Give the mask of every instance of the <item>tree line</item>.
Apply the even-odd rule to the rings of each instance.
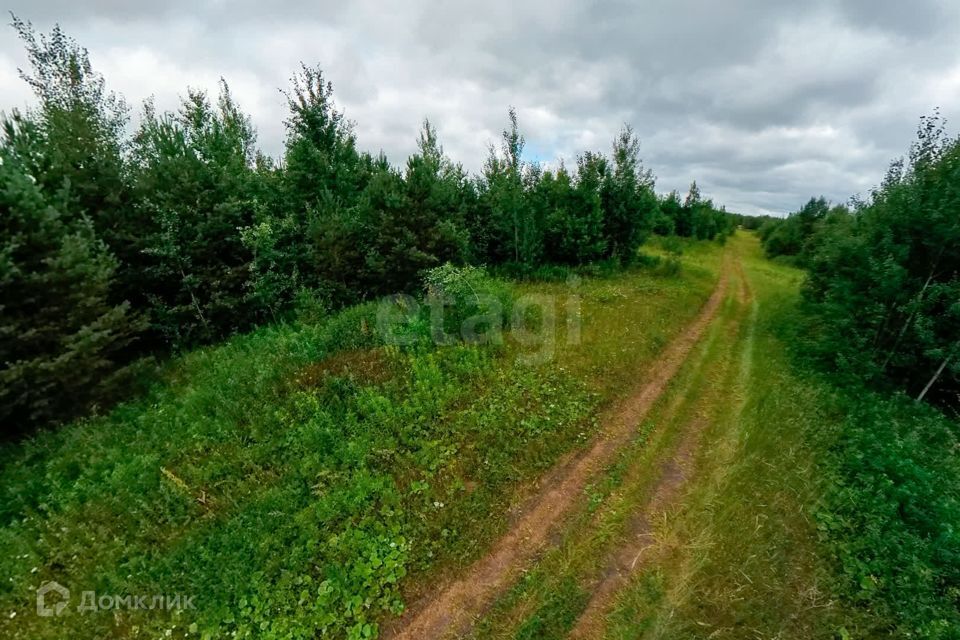
[[[937,114],[922,118],[916,138],[906,157],[893,162],[882,182],[864,199],[853,199],[849,206],[832,206],[823,198],[815,198],[784,220],[767,220],[758,229],[769,257],[793,260],[809,272],[803,291],[803,306],[808,322],[802,337],[809,352],[833,370],[856,379],[903,391],[919,400],[930,399],[956,407],[960,388],[960,175],[960,138],[947,135],[943,119]]]
[[[545,264],[579,265],[601,260],[628,265],[650,232],[710,238],[730,231],[730,218],[692,187],[684,202],[677,193],[657,197],[652,173],[642,165],[636,133],[626,126],[614,140],[612,153],[584,152],[573,167],[544,168],[523,158],[524,140],[513,108],[499,146],[492,146],[480,175],[471,175],[445,155],[432,123],[424,121],[416,151],[401,168],[358,148],[353,125],[334,102],[332,86],[319,68],[303,65],[284,93],[288,108],[283,156],[277,161],[257,150],[255,129],[223,80],[215,97],[191,88],[176,111],[162,112],[148,100],[135,131],[129,134],[130,108],[92,67],[87,52],[58,27],[39,35],[29,23],[14,17],[12,25],[25,45],[29,66],[20,73],[36,94],[37,107],[0,118],[0,208],[3,228],[0,243],[0,420],[7,435],[72,417],[121,396],[129,364],[141,357],[208,344],[261,323],[277,320],[305,301],[329,310],[375,296],[418,289],[422,271],[446,263],[497,266],[521,275]]]

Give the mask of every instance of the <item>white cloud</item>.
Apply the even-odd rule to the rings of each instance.
[[[434,0],[333,2],[225,3],[65,2],[61,0],[12,0],[14,11],[46,31],[55,20],[90,50],[93,63],[138,111],[141,101],[152,94],[161,108],[174,108],[187,86],[214,91],[222,75],[259,130],[261,147],[276,156],[282,149],[285,103],[280,91],[301,61],[320,64],[334,84],[336,100],[355,123],[360,146],[374,152],[382,149],[398,165],[414,148],[423,116],[435,123],[447,153],[476,171],[506,124],[506,107],[516,105],[532,159],[572,161],[583,150],[608,150],[615,132],[628,121],[642,138],[642,156],[658,176],[660,190],[685,189],[694,177],[707,195],[737,210],[786,212],[818,193],[840,202],[878,182],[890,158],[906,151],[919,117],[940,104],[948,117],[960,97],[960,51],[956,50],[960,9],[943,0],[895,10],[860,0],[806,3],[736,0],[720,5],[692,0],[635,5],[614,0],[582,5],[491,0],[466,7]],[[0,36],[0,110],[23,106],[30,94],[15,72],[25,61],[12,29]]]

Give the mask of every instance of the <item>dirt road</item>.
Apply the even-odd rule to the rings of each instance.
[[[560,465],[546,474],[539,484],[541,488],[527,503],[511,529],[496,542],[488,553],[453,582],[443,585],[434,593],[412,607],[394,628],[386,631],[385,637],[406,640],[428,640],[462,635],[494,598],[511,584],[538,553],[548,544],[552,532],[574,509],[591,479],[613,460],[619,450],[630,442],[641,422],[683,364],[714,318],[727,293],[728,284],[735,267],[729,255],[724,261],[717,285],[696,319],[666,347],[642,378],[641,385],[603,418],[604,430],[591,447],[571,462]],[[653,503],[668,501],[684,477],[679,469],[666,467],[663,488],[654,493]],[[682,464],[685,450],[692,450],[696,440],[684,440],[675,463]]]

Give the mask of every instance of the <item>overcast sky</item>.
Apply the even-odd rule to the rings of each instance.
[[[960,109],[960,3],[943,0],[850,0],[841,2],[781,0],[582,2],[484,0],[470,4],[433,0],[305,2],[289,0],[231,2],[192,0],[6,0],[7,8],[45,32],[56,22],[90,51],[92,60],[112,89],[124,95],[138,113],[142,101],[153,94],[160,108],[173,108],[187,86],[212,89],[222,75],[258,129],[260,147],[276,157],[282,150],[285,105],[279,92],[301,61],[320,64],[334,84],[335,99],[355,125],[361,147],[374,152],[382,149],[398,165],[413,149],[421,120],[430,117],[449,156],[475,171],[505,125],[508,105],[517,107],[530,160],[572,159],[584,149],[608,151],[616,130],[626,121],[641,136],[643,161],[658,175],[658,191],[682,190],[695,178],[704,193],[734,211],[784,214],[815,194],[840,202],[877,184],[891,159],[906,152],[920,117],[939,105],[949,121]],[[26,61],[12,28],[0,34],[0,111],[30,104],[30,92],[16,72]]]

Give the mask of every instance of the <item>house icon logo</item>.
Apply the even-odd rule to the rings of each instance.
[[[41,617],[47,617],[58,616],[62,614],[66,608],[70,597],[70,590],[54,581],[49,581],[41,585],[37,590],[37,615]]]

